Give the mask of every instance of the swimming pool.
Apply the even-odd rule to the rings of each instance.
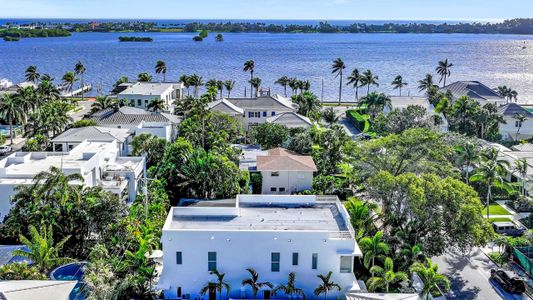
[[[52,280],[74,280],[78,282],[71,293],[69,299],[72,300],[82,300],[86,298],[83,292],[82,292],[84,285],[83,281],[84,271],[83,269],[86,263],[84,262],[76,262],[60,266],[52,271],[50,276]]]

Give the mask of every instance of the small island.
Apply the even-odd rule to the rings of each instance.
[[[5,36],[4,35],[3,40],[7,42],[19,41],[20,39],[19,37]]]
[[[124,36],[120,36],[119,39],[120,42],[151,42],[154,40],[150,37],[134,37]]]

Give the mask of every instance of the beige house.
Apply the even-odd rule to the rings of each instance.
[[[312,189],[313,173],[318,170],[311,156],[304,156],[282,148],[269,149],[267,155],[261,156],[257,156],[257,169],[262,175],[262,194],[289,194]]]

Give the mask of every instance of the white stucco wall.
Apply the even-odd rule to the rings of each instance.
[[[515,140],[518,127],[516,127],[516,121],[513,117],[505,116],[506,124],[500,124],[500,134],[502,135],[502,139],[507,140]],[[528,119],[522,123],[522,127],[520,129],[519,135],[519,139],[527,139],[533,137],[533,119]]]
[[[296,192],[312,189],[313,172],[292,171],[282,171],[278,172],[280,176],[271,176],[272,171],[261,171],[262,177],[262,194],[290,194]],[[280,193],[279,189],[280,187],[284,187],[285,191]],[[276,187],[277,191],[275,192],[271,191],[271,187]]]

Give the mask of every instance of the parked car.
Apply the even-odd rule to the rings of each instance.
[[[8,146],[0,146],[0,155],[5,155],[12,151],[12,148]]]
[[[499,234],[515,237],[521,236],[525,233],[526,229],[518,227],[515,223],[511,222],[493,222],[492,225],[495,232]]]
[[[491,269],[491,278],[497,282],[504,290],[511,293],[520,294],[525,292],[525,284],[523,280],[519,277],[514,274],[514,273],[506,271],[502,269]]]

